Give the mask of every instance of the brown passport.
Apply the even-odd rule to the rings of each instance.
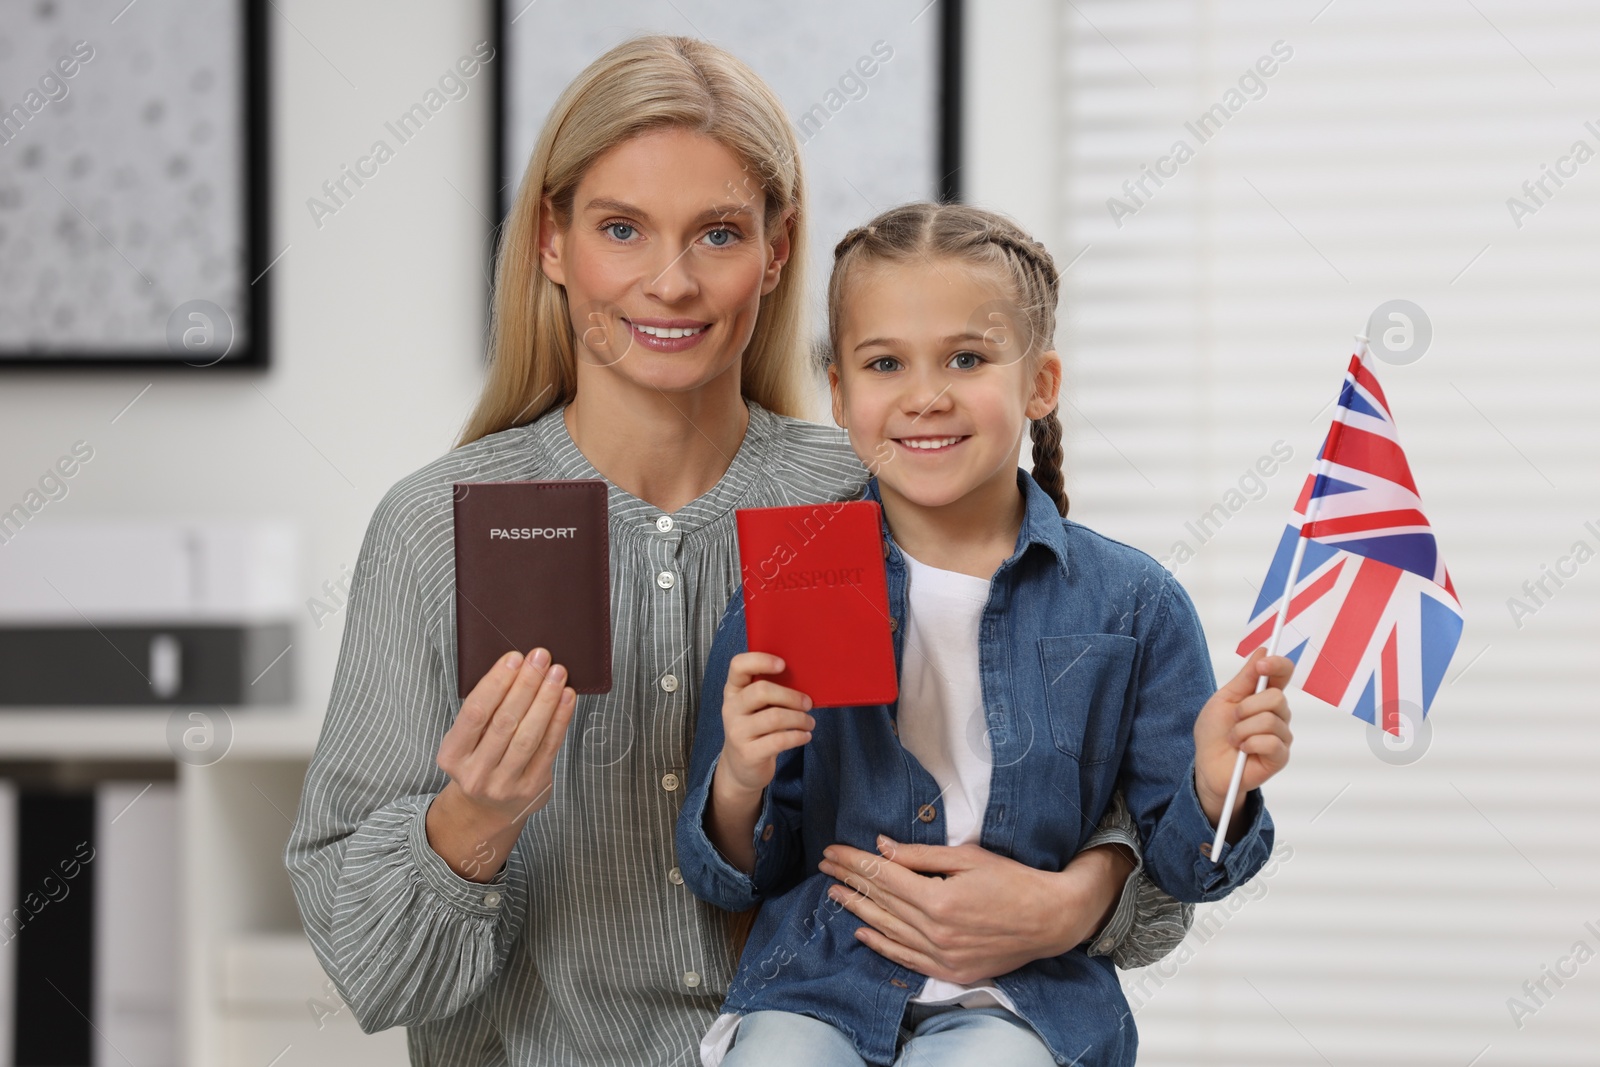
[[[607,693],[612,685],[607,482],[598,479],[456,483],[454,489],[454,527],[459,695],[464,698],[505,653],[515,650],[526,654],[542,646],[568,671],[570,686],[579,693]]]

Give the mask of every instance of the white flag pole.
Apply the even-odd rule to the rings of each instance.
[[[1266,651],[1269,656],[1277,655],[1282,633],[1285,627],[1293,591],[1297,583],[1305,551],[1307,539],[1304,535],[1297,537],[1295,548]],[[1241,750],[1238,754],[1210,853],[1214,863],[1219,862],[1224,840],[1238,794],[1247,760],[1247,753]],[[1313,494],[1307,506],[1307,513],[1302,523],[1301,530],[1314,521],[1321,498]],[[1368,351],[1368,339],[1365,335],[1357,334],[1357,356],[1364,358]],[[1319,476],[1326,475],[1327,460],[1319,456],[1313,472]],[[1336,405],[1333,422],[1342,425],[1345,409],[1342,405]],[[1266,688],[1267,676],[1261,675],[1255,691],[1260,692]]]

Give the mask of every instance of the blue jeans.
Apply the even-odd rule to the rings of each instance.
[[[1021,1067],[1056,1067],[1048,1048],[1020,1017],[1000,1007],[963,1008],[954,1004],[929,1006],[912,1003],[908,1005],[902,1029],[910,1032],[899,1045],[894,1067],[962,1067],[983,1063]],[[778,1011],[757,1011],[743,1017],[722,1067],[867,1067],[849,1037],[833,1026],[805,1015]]]

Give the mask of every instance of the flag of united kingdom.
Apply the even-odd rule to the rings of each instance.
[[[1252,614],[1249,631],[1237,650],[1242,656],[1267,643],[1283,598],[1298,538],[1307,539],[1282,637],[1305,691],[1399,737],[1402,708],[1409,704],[1426,715],[1459,642],[1463,624],[1462,612],[1419,497],[1384,394],[1365,353],[1352,356],[1331,428],[1295,506],[1295,521],[1286,526]]]

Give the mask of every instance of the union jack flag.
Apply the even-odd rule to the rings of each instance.
[[[1426,517],[1386,399],[1364,351],[1351,357],[1334,419],[1313,471],[1307,478],[1295,507],[1295,521],[1286,526],[1253,610],[1248,633],[1237,649],[1242,656],[1267,643],[1281,604],[1298,538],[1307,538],[1282,636],[1305,691],[1399,737],[1402,708],[1409,703],[1426,715],[1460,639],[1464,616]]]

